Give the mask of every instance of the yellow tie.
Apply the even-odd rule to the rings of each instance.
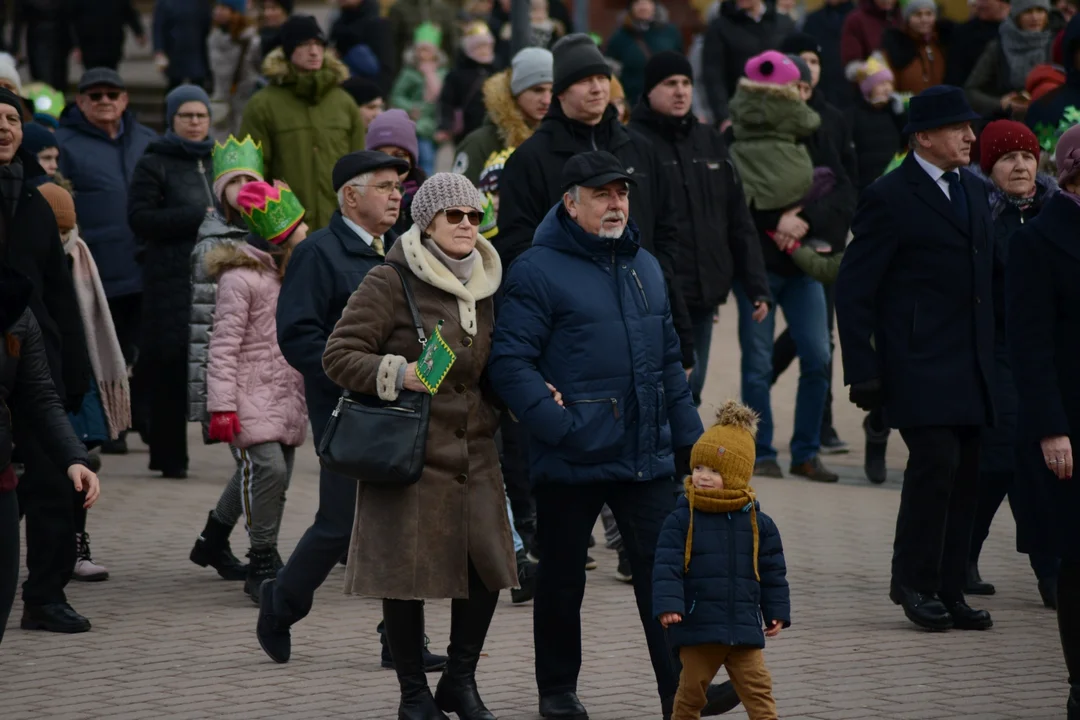
[[[382,238],[379,236],[374,236],[372,239],[372,247],[375,251],[380,257],[385,257],[385,250]]]

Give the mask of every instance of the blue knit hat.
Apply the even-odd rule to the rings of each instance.
[[[227,7],[238,13],[242,14],[246,13],[247,8],[247,4],[246,0],[215,0],[216,4],[222,5]]]
[[[58,143],[54,134],[49,129],[38,123],[25,123],[23,127],[23,136],[22,147],[35,155],[49,148],[58,147]]]
[[[205,105],[209,114],[210,110],[210,98],[204,89],[195,85],[185,84],[177,87],[166,96],[166,105],[167,127],[172,128],[174,118],[180,107],[187,102],[196,101]]]

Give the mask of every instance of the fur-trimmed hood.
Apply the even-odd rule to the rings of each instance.
[[[511,90],[511,69],[506,69],[492,76],[485,81],[482,88],[484,101],[490,121],[495,125],[506,147],[517,148],[534,133],[535,127],[530,127]]]
[[[277,274],[276,263],[271,255],[246,243],[231,243],[222,245],[211,250],[206,255],[205,264],[207,271],[211,277],[218,277],[225,272],[232,269],[245,268]]]
[[[414,224],[394,245],[387,256],[386,261],[405,266],[420,280],[457,298],[460,322],[463,329],[468,335],[475,335],[478,329],[476,303],[494,295],[500,286],[502,278],[502,265],[498,253],[489,241],[478,235],[475,249],[477,256],[470,279],[464,284],[423,245],[420,228]]]
[[[331,89],[338,86],[350,77],[349,70],[332,49],[326,49],[322,68],[311,73],[300,74],[291,62],[285,57],[283,48],[279,47],[269,53],[262,63],[262,72],[269,84],[285,86],[291,85],[296,86],[299,94],[303,94],[304,86],[313,81],[306,78],[313,78],[316,98],[320,99]]]
[[[741,78],[734,96],[729,104],[729,108],[736,141],[763,136],[783,139],[805,137],[817,130],[821,123],[821,117],[803,101],[796,85],[780,85],[756,82],[746,78]]]

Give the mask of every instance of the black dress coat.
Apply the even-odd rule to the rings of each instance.
[[[1033,222],[1027,223],[1012,236],[1006,273],[1005,298],[1010,351],[1018,401],[1019,464],[1018,481],[1038,484],[1037,490],[1048,493],[1052,522],[1051,546],[1034,549],[1059,553],[1064,558],[1075,559],[1080,551],[1080,483],[1076,474],[1071,480],[1060,481],[1046,468],[1039,443],[1043,438],[1061,435],[1069,436],[1075,457],[1080,445],[1080,376],[1077,372],[1077,360],[1080,356],[1080,245],[1075,231],[1080,223],[1080,207],[1074,197],[1063,192],[1053,196]]]
[[[700,122],[691,113],[681,119],[665,116],[653,110],[644,98],[634,109],[630,127],[651,141],[659,157],[661,176],[673,191],[676,220],[679,226],[679,254],[676,261],[675,274],[688,307],[694,309],[713,309],[726,301],[734,279],[738,277],[750,298],[770,300],[770,292],[756,230],[748,209],[740,180],[728,153],[723,137],[713,128]]]
[[[944,192],[917,163],[912,152],[898,170],[881,178],[863,192],[852,228],[854,237],[844,256],[835,287],[838,328],[842,347],[846,385],[878,379],[883,383],[886,418],[892,428],[934,426],[982,426],[993,423],[993,411],[990,390],[993,367],[994,322],[992,296],[993,230],[986,190],[981,180],[966,170],[959,171],[970,209],[967,223],[958,217]]]
[[[142,347],[157,357],[187,357],[192,288],[190,263],[199,228],[209,208],[215,205],[212,193],[212,163],[209,153],[204,157],[190,155],[178,144],[165,139],[153,142],[135,167],[129,191],[128,218],[132,229],[144,247],[142,261],[144,277]]]

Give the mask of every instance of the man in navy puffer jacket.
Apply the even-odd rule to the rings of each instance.
[[[707,699],[702,689],[724,665],[751,720],[774,720],[778,717],[762,652],[766,636],[773,637],[790,624],[790,601],[782,543],[775,523],[759,510],[750,482],[756,457],[754,436],[758,418],[752,409],[730,400],[718,411],[718,422],[698,439],[691,453],[692,476],[685,483],[687,493],[664,524],[656,551],[652,611],[667,630],[672,646],[679,649],[683,669],[671,720],[696,720]]]
[[[493,385],[529,434],[530,475],[534,486],[541,568],[534,605],[534,639],[541,714],[547,718],[587,718],[575,692],[581,663],[580,609],[585,583],[584,563],[590,533],[602,506],[607,502],[620,526],[630,560],[637,601],[662,701],[669,708],[677,686],[677,670],[651,606],[652,566],[660,525],[674,507],[676,466],[687,467],[691,447],[703,430],[692,403],[660,263],[639,245],[637,228],[629,218],[630,176],[610,152],[588,152],[568,160],[563,172],[564,196],[538,226],[532,245],[509,269],[498,314],[488,372]],[[737,703],[729,687],[714,691]]]

